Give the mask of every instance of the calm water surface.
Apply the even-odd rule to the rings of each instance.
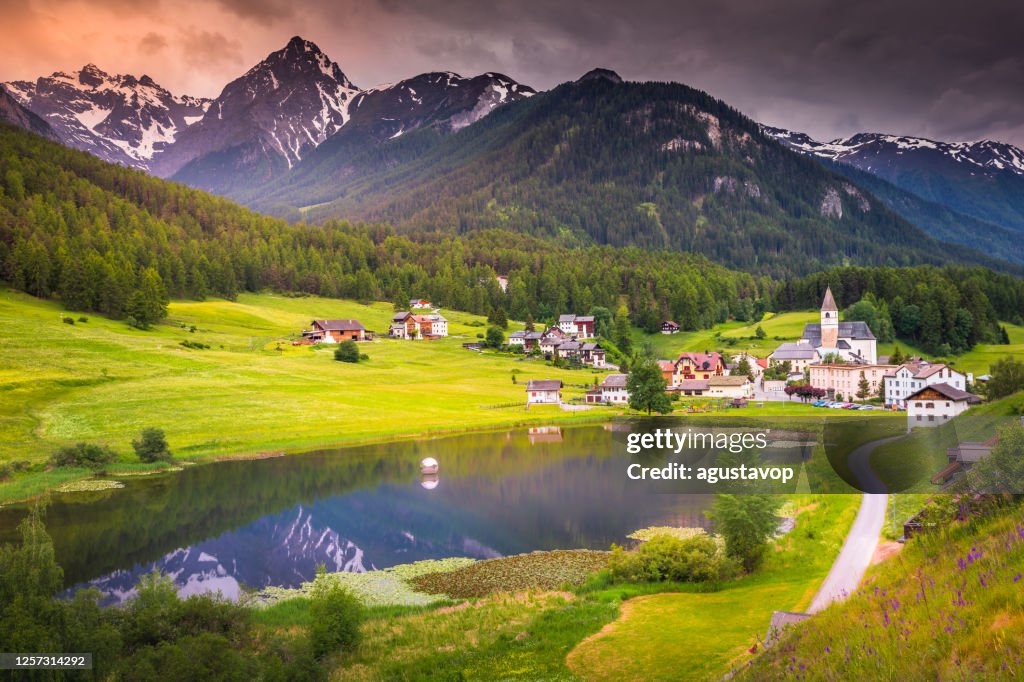
[[[44,518],[68,586],[99,588],[110,605],[131,597],[140,576],[155,568],[172,577],[183,594],[220,590],[226,597],[236,597],[242,587],[295,586],[312,579],[319,563],[334,571],[365,571],[420,560],[457,556],[487,558],[554,548],[606,549],[636,529],[652,525],[707,525],[703,511],[710,502],[709,496],[656,494],[626,483],[624,472],[630,458],[606,425],[509,431],[343,449],[264,460],[237,461],[189,468],[179,474],[125,480],[126,488],[107,492],[55,496]],[[0,510],[0,540],[12,541],[25,509]],[[436,485],[420,475],[419,462],[430,455],[441,463]]]

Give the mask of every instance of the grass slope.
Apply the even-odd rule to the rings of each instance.
[[[1020,679],[1024,674],[1024,602],[1021,598],[1024,566],[1024,512],[1019,505],[992,519],[953,525],[946,530],[912,540],[899,555],[872,568],[861,588],[846,602],[835,605],[789,631],[779,643],[756,658],[740,680],[798,679],[819,680],[871,679],[969,680]]]
[[[719,679],[731,667],[749,657],[744,651],[763,638],[774,610],[801,610],[807,607],[838,553],[856,513],[860,496],[852,495],[799,496],[795,501],[801,509],[795,529],[780,540],[760,571],[712,593],[658,594],[624,602],[622,616],[598,635],[581,643],[569,657],[569,667],[580,677],[587,680],[642,679],[646,680]]]
[[[359,318],[368,329],[384,330],[393,312],[388,304],[361,305],[350,301],[243,294],[238,301],[172,302],[168,321],[150,331],[133,330],[123,323],[91,315],[87,323],[63,324],[60,305],[0,290],[0,396],[0,461],[44,462],[57,447],[79,441],[106,443],[128,458],[131,440],[147,425],[163,428],[178,458],[201,459],[291,449],[305,449],[392,437],[584,417],[550,407],[487,409],[483,406],[525,401],[524,382],[533,378],[559,378],[578,385],[592,384],[596,375],[590,370],[557,370],[538,362],[520,362],[508,356],[474,353],[460,347],[485,328],[480,317],[447,311],[452,337],[432,342],[385,340],[360,345],[371,360],[356,365],[335,362],[331,348],[292,347],[289,340],[313,318]],[[21,477],[0,486],[0,500],[30,495],[84,473],[62,471]],[[211,345],[209,350],[189,350],[178,344],[186,339]],[[582,387],[568,387],[566,397],[585,392]]]

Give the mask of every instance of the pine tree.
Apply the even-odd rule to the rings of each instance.
[[[129,299],[127,312],[134,324],[140,328],[145,329],[166,317],[169,300],[160,275],[152,268],[146,268],[141,275],[139,286]]]
[[[858,386],[857,397],[863,400],[869,396],[871,392],[869,383],[865,375],[864,371],[861,371]]]
[[[617,309],[613,325],[613,342],[624,357],[628,357],[632,354],[633,346],[631,329],[628,310],[624,304]]]

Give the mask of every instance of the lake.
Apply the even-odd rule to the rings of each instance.
[[[126,488],[95,493],[54,495],[44,517],[68,586],[98,588],[109,605],[129,599],[140,576],[155,568],[172,577],[183,595],[219,590],[230,599],[239,596],[242,587],[295,587],[313,578],[320,563],[332,571],[365,571],[421,560],[458,556],[484,559],[538,550],[565,548],[607,549],[611,543],[623,543],[630,532],[651,525],[705,526],[708,495],[654,494],[645,486],[629,485],[623,472],[632,458],[610,431],[622,428],[609,425],[523,429],[355,447],[260,460],[240,460],[187,468],[178,474],[122,478]],[[0,509],[0,540],[13,541],[25,508]],[[433,456],[441,465],[436,480],[421,475],[419,462]]]

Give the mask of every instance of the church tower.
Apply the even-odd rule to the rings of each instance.
[[[827,348],[836,348],[838,344],[839,327],[838,316],[838,309],[830,287],[828,287],[825,294],[821,309],[821,346]]]

